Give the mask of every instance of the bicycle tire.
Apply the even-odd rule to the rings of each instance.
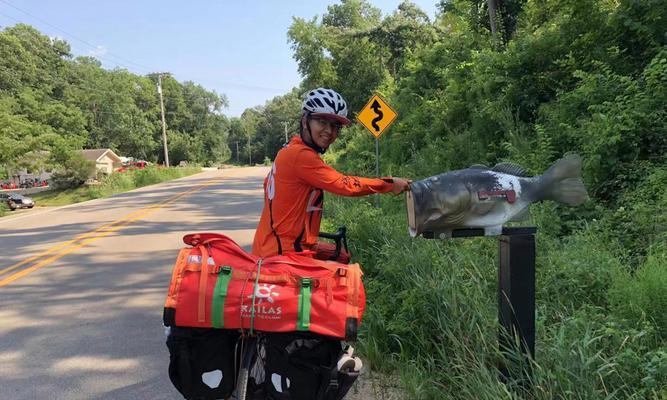
[[[246,400],[248,386],[247,386],[249,378],[249,368],[242,368],[239,373],[237,385],[236,390],[237,394],[236,399],[239,400]]]
[[[242,352],[240,369],[237,376],[236,391],[236,400],[246,400],[248,388],[248,382],[253,359],[255,355],[256,347],[256,339],[253,337],[247,339],[247,343],[245,343],[245,347]]]

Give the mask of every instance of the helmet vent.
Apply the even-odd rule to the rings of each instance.
[[[326,88],[318,88],[309,92],[305,97],[302,106],[304,113],[327,114],[331,114],[339,117],[343,117],[346,125],[350,123],[346,118],[348,114],[347,105],[342,96],[334,90]]]

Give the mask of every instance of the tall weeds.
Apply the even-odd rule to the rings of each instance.
[[[104,197],[141,187],[187,176],[201,171],[200,167],[173,168],[169,168],[147,167],[148,168],[112,174],[104,178],[98,187],[92,187],[90,191],[93,198],[97,198]]]
[[[409,399],[662,399],[667,393],[667,356],[665,322],[667,275],[663,251],[653,251],[635,275],[619,256],[614,242],[600,242],[602,222],[594,222],[566,237],[559,237],[548,229],[538,230],[536,269],[537,334],[535,362],[530,368],[534,371],[529,385],[500,381],[497,365],[504,360],[519,358],[519,354],[500,354],[497,341],[497,238],[459,239],[442,241],[408,237],[405,216],[400,200],[384,197],[381,210],[362,199],[328,198],[325,229],[345,223],[354,258],[364,268],[367,293],[367,309],[362,326],[360,349],[373,369],[400,376],[403,389]],[[532,224],[546,227],[558,220],[556,209],[546,204],[536,206]]]

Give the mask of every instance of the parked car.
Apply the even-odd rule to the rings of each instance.
[[[18,208],[33,208],[35,204],[34,200],[31,198],[20,194],[14,193],[0,193],[0,202],[7,204],[10,210],[14,210]]]
[[[130,161],[123,163],[121,167],[116,169],[116,172],[121,172],[130,171],[138,169],[143,169],[147,167],[150,163],[146,161],[140,160],[136,160],[138,161]]]

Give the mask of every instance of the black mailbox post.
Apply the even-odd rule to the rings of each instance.
[[[511,366],[504,364],[498,366],[503,379],[513,378],[525,383],[526,374],[530,374],[530,364],[524,362],[534,358],[535,348],[535,236],[536,227],[518,227],[516,228],[503,228],[502,233],[499,237],[498,300],[498,316],[500,324],[499,339],[499,348],[504,353],[518,350],[526,360],[516,360],[520,365]],[[484,236],[484,229],[461,229],[445,232],[424,232],[423,237],[429,239],[440,239]],[[521,376],[511,376],[511,372],[518,369]]]

